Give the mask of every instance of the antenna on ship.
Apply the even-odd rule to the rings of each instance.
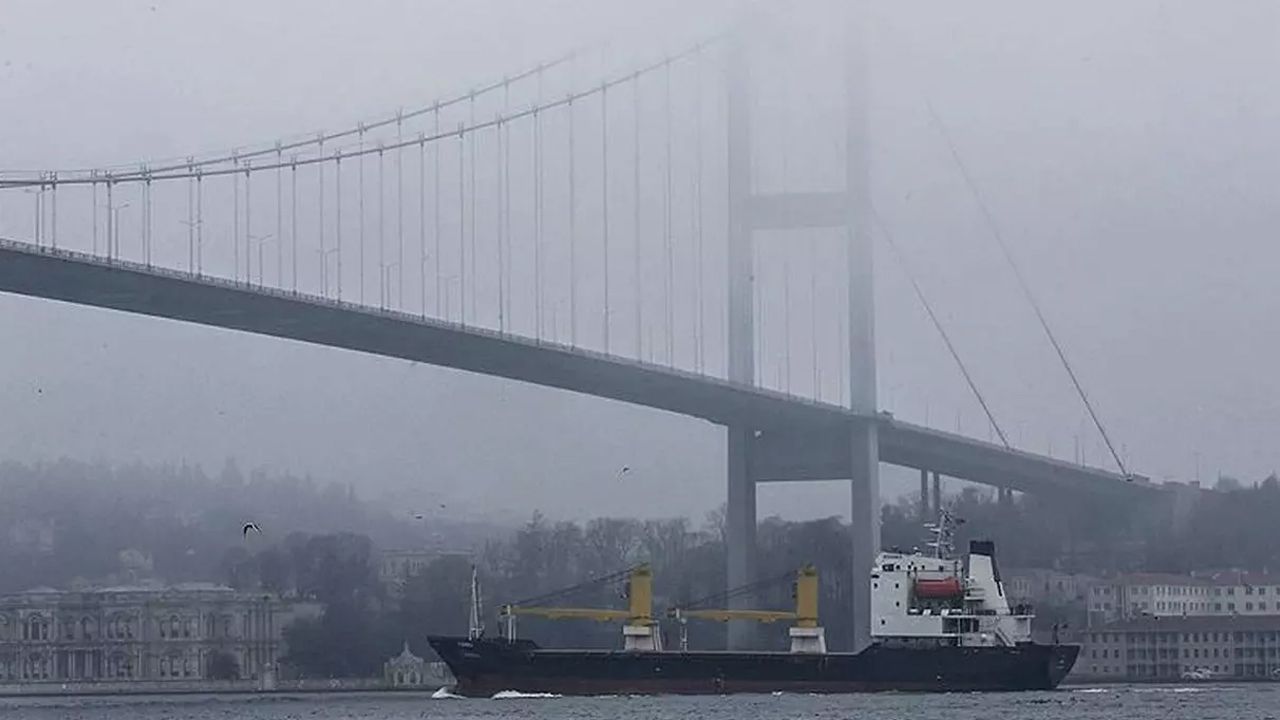
[[[948,511],[942,508],[939,512],[939,519],[937,523],[926,523],[924,526],[934,538],[925,545],[934,550],[937,559],[949,559],[954,551],[954,536],[955,526],[963,524],[965,520],[956,518]]]
[[[478,640],[484,636],[484,632],[481,590],[476,566],[473,564],[471,568],[470,613],[469,621],[468,638],[472,640]]]

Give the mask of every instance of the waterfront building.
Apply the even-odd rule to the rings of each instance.
[[[440,555],[439,551],[427,549],[384,549],[377,552],[378,581],[392,597],[399,597],[409,578],[420,573],[434,560]]]
[[[1232,571],[1190,576],[1144,573],[1127,575],[1097,583],[1089,591],[1089,620],[1091,626],[1144,617],[1213,616],[1245,615],[1250,616],[1280,615],[1280,578],[1275,575]]]
[[[424,659],[415,655],[410,651],[408,642],[405,641],[402,651],[399,655],[390,659],[384,663],[384,681],[388,687],[397,688],[405,688],[422,687],[427,683],[427,664]]]
[[[189,583],[172,586],[118,586],[79,591],[60,591],[48,587],[0,596],[0,684],[91,682],[170,681],[213,679],[274,680],[278,660],[285,652],[282,629],[300,615],[315,615],[319,609],[314,603],[287,602],[262,592],[242,592],[211,583]]]
[[[421,549],[383,549],[378,552],[377,559],[378,579],[384,590],[393,598],[401,597],[405,586],[410,578],[421,573],[434,561],[444,556],[457,556],[470,557],[473,553],[463,550]]]
[[[1280,615],[1209,615],[1178,617],[1145,617],[1092,628],[1083,634],[1082,647],[1072,677],[1081,680],[1130,681],[1150,681],[1188,679],[1238,679],[1247,680],[1280,679]]]
[[[1097,577],[1083,574],[1062,572],[1058,570],[1041,568],[1024,568],[1007,570],[1005,585],[1009,596],[1015,600],[1039,606],[1082,606],[1087,602],[1090,589],[1100,581]]]

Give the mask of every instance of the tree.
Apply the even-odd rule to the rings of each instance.
[[[394,653],[400,642],[401,625],[396,619],[375,611],[360,611],[345,605],[329,605],[319,618],[305,618],[297,620],[284,628],[283,633],[288,652],[283,662],[296,670],[300,676],[316,678],[357,677],[373,677],[380,671],[383,661]]]
[[[400,642],[402,622],[384,607],[373,564],[372,545],[368,537],[346,533],[310,537],[300,544],[294,544],[291,553],[299,595],[320,601],[325,606],[320,618],[298,620],[285,629],[285,639],[289,649],[286,661],[302,675],[312,677],[368,677],[376,674],[387,656],[392,655]]]
[[[461,635],[467,631],[469,622],[469,603],[471,568],[471,559],[461,555],[447,555],[435,559],[420,572],[409,578],[400,601],[399,618],[404,635],[419,656],[427,652],[426,648],[416,644],[415,640],[425,639],[429,635]]]
[[[223,576],[229,586],[238,590],[251,589],[255,587],[257,579],[257,571],[254,559],[243,547],[236,546],[227,549],[220,564]]]
[[[313,536],[293,552],[294,569],[298,591],[302,596],[315,599],[330,607],[339,606],[356,610],[365,608],[378,598],[379,593],[373,561],[372,544],[368,537],[347,533]]]
[[[275,547],[271,547],[260,553],[256,559],[257,573],[261,589],[281,595],[289,589],[292,578],[292,570],[289,559],[282,551]]]

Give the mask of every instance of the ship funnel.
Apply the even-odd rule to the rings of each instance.
[[[993,609],[999,614],[1008,614],[1008,608],[1000,572],[995,556],[995,543],[989,540],[972,540],[970,544],[970,551],[968,561],[968,576],[970,588],[976,588],[987,607]]]
[[[971,555],[980,555],[995,558],[995,542],[988,540],[971,540],[969,546],[969,551]]]

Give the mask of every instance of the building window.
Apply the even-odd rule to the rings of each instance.
[[[39,615],[34,615],[28,619],[24,626],[23,639],[30,640],[49,640],[49,628],[50,622]]]

